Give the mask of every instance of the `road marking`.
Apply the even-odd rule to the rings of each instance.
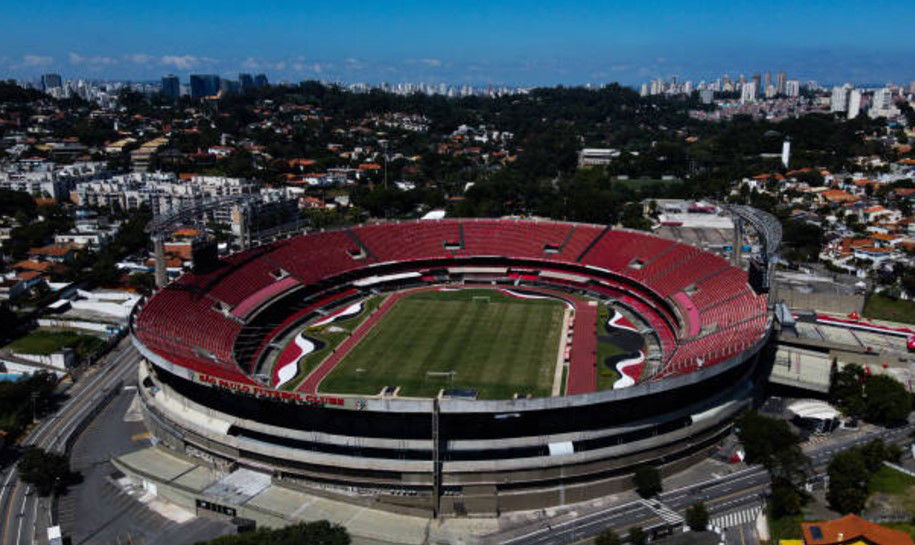
[[[147,431],[148,432],[137,433],[131,436],[131,441],[136,442],[150,439],[151,437],[151,432]]]

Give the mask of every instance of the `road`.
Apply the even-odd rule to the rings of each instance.
[[[741,471],[659,494],[658,500],[638,500],[577,515],[572,519],[556,520],[544,519],[536,523],[486,536],[482,543],[493,543],[544,545],[561,545],[592,542],[593,538],[605,529],[612,528],[621,531],[633,526],[640,526],[649,531],[679,523],[685,510],[695,502],[704,502],[709,512],[711,522],[723,524],[726,543],[737,545],[752,545],[757,543],[751,518],[762,509],[770,484],[768,473],[760,466],[751,466]],[[817,475],[821,476],[832,457],[850,447],[880,438],[887,442],[904,441],[913,428],[911,424],[897,429],[881,429],[822,446],[815,446],[805,451]]]
[[[70,389],[68,398],[56,413],[46,418],[28,433],[22,442],[23,446],[35,446],[50,450],[64,450],[68,438],[79,429],[80,424],[97,409],[109,393],[125,379],[136,372],[136,366],[140,358],[128,340],[123,340],[107,357]],[[0,545],[29,545],[35,542],[43,543],[47,540],[43,535],[51,517],[49,500],[37,498],[30,487],[18,479],[14,463],[0,475],[2,486],[0,490]]]

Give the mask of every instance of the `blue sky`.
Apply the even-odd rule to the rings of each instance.
[[[239,72],[266,72],[272,81],[314,79],[378,82],[416,81],[485,84],[543,85],[620,82],[631,85],[655,77],[704,78],[785,69],[791,77],[833,82],[879,83],[915,80],[915,43],[911,25],[915,17],[915,1],[780,0],[570,1],[395,1],[315,2],[307,1],[215,2],[159,0],[107,2],[70,0],[3,1],[0,7],[0,77],[30,78],[47,71],[58,71],[66,77],[153,79],[170,72],[182,76],[199,71],[233,77]]]

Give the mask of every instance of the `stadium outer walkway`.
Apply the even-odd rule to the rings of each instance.
[[[597,388],[597,324],[598,306],[590,301],[583,301],[575,300],[575,318],[572,347],[571,351],[566,389],[566,395],[571,395],[596,392]]]

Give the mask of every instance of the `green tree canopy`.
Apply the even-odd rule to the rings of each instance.
[[[349,545],[352,541],[346,529],[342,526],[323,520],[309,523],[300,523],[277,529],[261,528],[253,532],[219,537],[208,542],[208,545],[341,545]]]
[[[709,522],[709,514],[706,507],[703,503],[699,502],[691,505],[685,512],[685,522],[690,529],[697,532],[706,530]]]
[[[638,467],[633,475],[633,483],[638,494],[645,498],[654,496],[661,492],[662,488],[662,482],[660,474],[657,468],[647,465],[643,465]]]

